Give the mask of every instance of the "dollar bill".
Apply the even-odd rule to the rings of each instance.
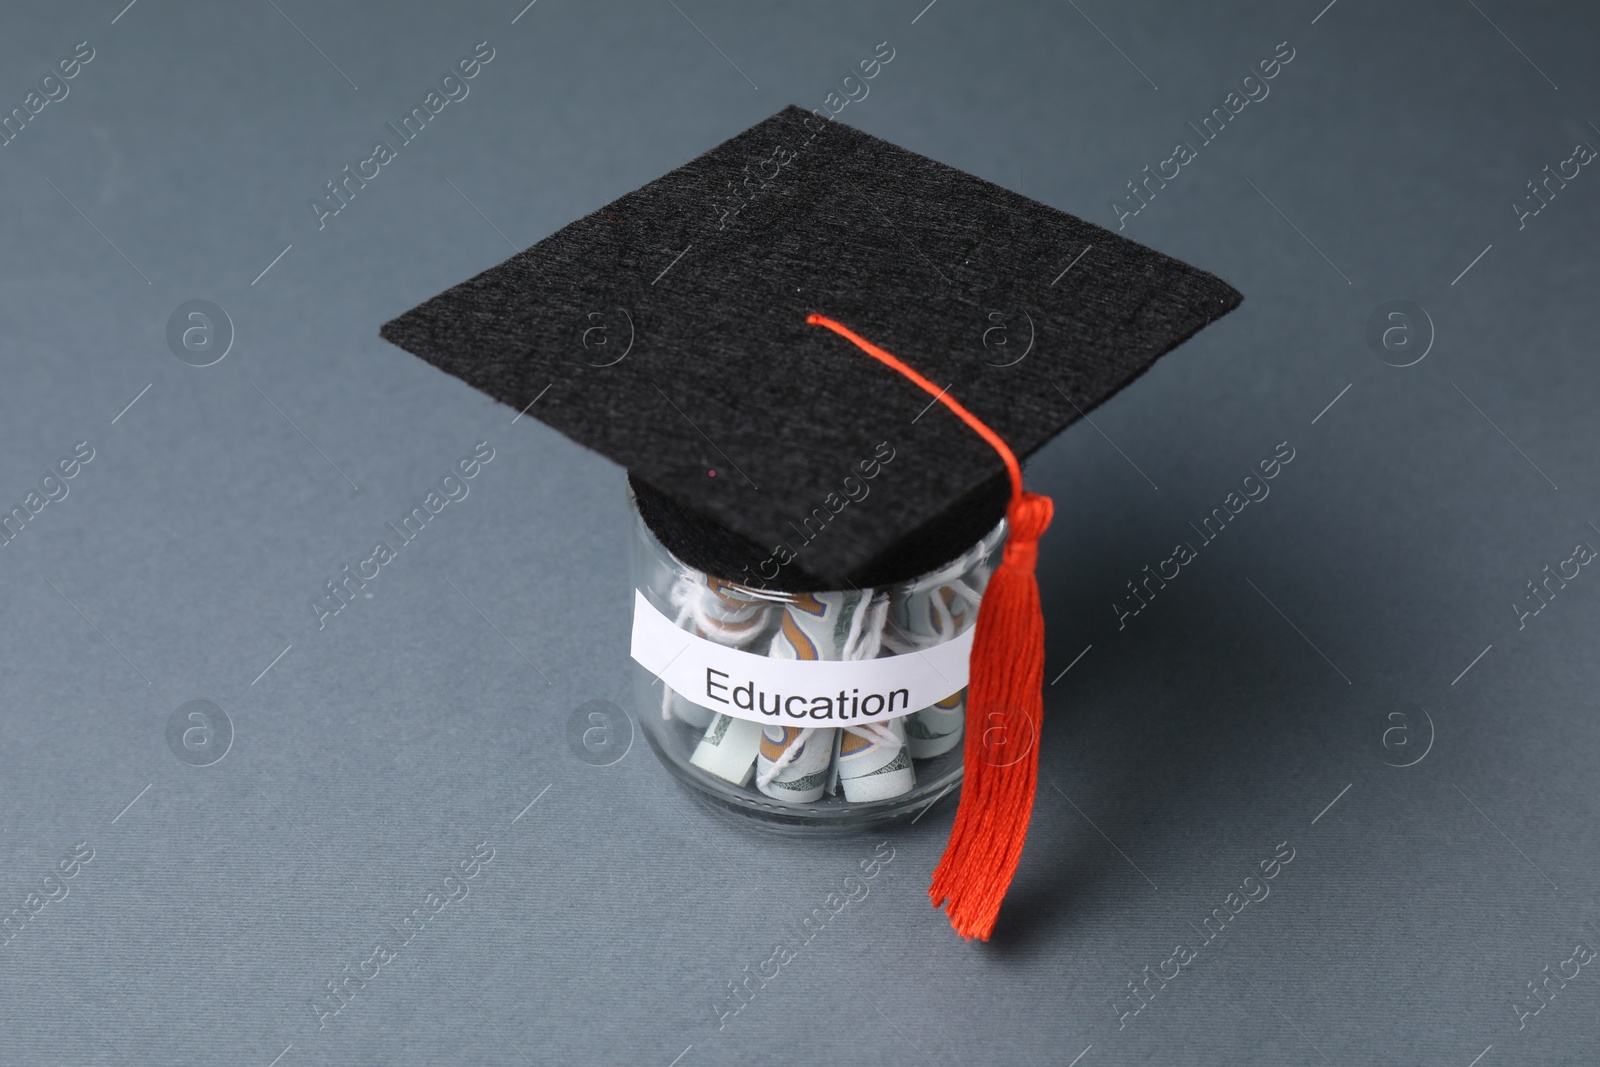
[[[888,605],[887,597],[875,596],[871,590],[795,594],[780,610],[768,655],[778,658],[806,661],[874,658],[878,654]],[[765,763],[758,763],[757,786],[768,795],[803,796],[808,803],[835,789],[841,776],[834,756],[842,742],[838,728],[805,730],[803,742],[796,742],[799,729],[775,726],[765,729],[762,745]],[[787,757],[792,761],[774,776],[771,770],[795,742],[810,746]],[[815,783],[810,779],[813,765],[818,773]],[[789,783],[805,782],[804,789]]]
[[[722,644],[738,647],[753,643],[766,628],[775,606],[746,587],[714,576],[698,575],[692,617],[703,636]]]
[[[756,597],[751,590],[720,578],[687,568],[679,574],[668,599],[677,608],[676,625],[720,644],[740,648],[756,643],[766,634],[776,609],[775,605]],[[710,729],[717,712],[691,701],[663,686],[663,717],[682,721],[697,729]]]
[[[866,727],[843,728],[839,746],[838,772],[845,799],[850,802],[867,802],[887,799],[909,792],[915,784],[915,774],[903,719],[893,719]]]
[[[967,690],[963,688],[940,702],[906,717],[905,731],[912,759],[929,759],[949,752],[963,741]]]
[[[979,573],[962,578],[959,561],[946,569],[946,581],[929,583],[913,592],[892,595],[889,612],[889,629],[884,643],[897,652],[917,651],[951,640],[975,622],[982,587],[987,574]],[[967,690],[963,688],[933,705],[909,715],[905,730],[912,759],[927,759],[949,752],[963,741]]]
[[[742,788],[749,783],[756,766],[759,748],[762,741],[762,726],[757,723],[713,713],[713,719],[698,743],[690,759],[691,764]]]
[[[771,654],[804,659],[867,659],[879,655],[890,599],[865,590],[857,592],[819,593],[785,608]],[[894,720],[870,726],[833,731],[836,754],[832,777],[842,789],[847,802],[861,802],[884,799],[903,794],[914,786],[915,778],[903,723]]]
[[[863,617],[870,612],[871,600],[870,591],[794,593],[780,611],[769,655],[780,658],[799,660],[828,660],[871,658],[859,654],[860,648],[871,639],[866,636],[869,620]]]
[[[827,782],[834,741],[832,729],[809,729],[779,726],[761,726],[756,778],[757,788],[766,796],[792,803],[811,803],[821,799]]]

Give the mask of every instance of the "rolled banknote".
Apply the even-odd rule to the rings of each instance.
[[[962,742],[966,708],[966,689],[964,688],[931,706],[906,717],[905,731],[910,753],[913,759],[926,759],[941,755],[955,748]]]
[[[847,802],[864,802],[883,800],[909,792],[916,782],[903,717],[865,726],[841,728],[837,773]]]
[[[675,625],[726,646],[741,648],[753,643],[763,636],[776,609],[775,605],[754,596],[752,591],[723,579],[687,568],[680,572],[669,595],[669,601],[676,609]],[[663,718],[680,720],[700,729],[710,729],[717,712],[686,699],[663,685]]]
[[[784,607],[769,654],[791,659],[870,659],[880,654],[889,598],[865,591],[800,594]],[[847,801],[880,800],[906,793],[916,783],[902,723],[891,722],[839,729],[805,731],[812,746],[811,759],[830,771],[814,797],[806,790],[809,801],[820,798],[822,787],[842,786]],[[802,757],[796,755],[779,767],[788,747],[800,742],[800,730],[770,726],[764,735],[756,785],[770,796],[787,778],[811,780],[795,769]],[[823,756],[824,740],[834,763],[831,768]]]
[[[927,582],[919,582],[913,591],[895,593],[891,598],[888,629],[883,643],[894,652],[910,652],[928,648],[952,639],[973,624],[988,572],[966,573],[976,562],[963,556]],[[909,715],[904,729],[913,759],[933,758],[954,749],[963,739],[967,691],[964,687],[931,706]]]
[[[840,739],[836,751],[837,775],[847,802],[861,802],[887,799],[910,791],[916,785],[905,727],[905,718],[839,729]],[[891,598],[882,594],[871,596],[871,611],[862,615],[863,624],[855,638],[847,644],[844,659],[870,659],[882,654]]]
[[[756,726],[761,734],[757,762],[756,785],[762,793],[775,799],[797,804],[814,803],[823,795],[833,754],[834,730],[775,726]]]
[[[757,761],[758,750],[762,742],[762,728],[760,724],[712,712],[712,720],[691,756],[691,764],[735,785],[744,786],[749,783]]]
[[[889,599],[866,591],[796,593],[782,609],[768,655],[797,660],[873,659],[878,653]],[[816,801],[842,777],[843,768],[834,769],[834,755],[842,743],[836,728],[808,729],[774,726],[765,727],[755,784],[766,795],[803,804]],[[903,733],[898,740],[903,749]]]

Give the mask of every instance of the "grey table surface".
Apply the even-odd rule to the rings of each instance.
[[[0,113],[26,112],[0,151],[0,503],[30,511],[0,551],[0,916],[0,1064],[800,1063],[1594,1064],[1600,1024],[1595,777],[1600,578],[1582,562],[1600,544],[1594,350],[1600,181],[1575,145],[1598,146],[1593,8],[1500,0],[997,4],[952,0],[765,6],[721,2],[195,3],[77,1],[8,7],[0,21]],[[1047,724],[1030,842],[993,942],[963,943],[924,894],[955,804],[878,835],[801,841],[736,827],[689,802],[633,731],[627,668],[626,514],[621,471],[379,341],[378,324],[793,102],[814,108],[882,41],[896,56],[841,120],[1108,227],[1113,203],[1277,51],[1294,58],[1123,227],[1124,234],[1219,273],[1247,302],[1035,458],[1028,479],[1060,509],[1040,566],[1048,629]],[[481,441],[495,451],[477,479],[356,601],[319,627],[309,603]],[[307,204],[482,41],[494,57],[414,142],[321,227]],[[872,855],[893,859],[771,979],[729,994]],[[1213,543],[1195,525],[1285,441],[1295,457]],[[1198,556],[1135,615],[1125,583],[1193,541]],[[577,708],[612,703],[615,741],[598,755],[566,741]],[[403,948],[370,962],[406,915],[448,886],[457,896]],[[169,320],[196,299],[215,305],[190,348],[169,342]],[[84,41],[73,79],[42,83]],[[1236,916],[1205,942],[1214,908]]]

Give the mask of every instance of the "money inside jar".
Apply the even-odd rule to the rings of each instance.
[[[877,702],[844,691],[827,701],[830,715],[837,704],[842,725],[814,725],[807,700],[808,717],[797,721],[779,710],[796,695],[751,685],[749,692],[729,679],[679,690],[646,670],[649,706],[660,710],[645,727],[669,760],[722,795],[760,810],[845,813],[924,794],[931,783],[943,789],[960,766],[965,714],[965,686],[952,670],[948,690],[914,708],[893,684],[880,712]],[[638,589],[676,629],[696,640],[677,653],[677,667],[694,660],[697,668],[674,677],[702,680],[696,650],[713,645],[792,664],[890,660],[939,678],[939,668],[920,655],[970,632],[1005,529],[1003,522],[957,559],[919,578],[874,588],[788,593],[748,586],[701,571],[673,557],[635,516]]]

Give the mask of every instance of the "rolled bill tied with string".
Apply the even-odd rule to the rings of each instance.
[[[744,648],[765,635],[775,609],[773,604],[751,595],[751,591],[734,583],[686,567],[679,571],[668,596],[668,602],[675,610],[674,625],[729,647]],[[668,720],[676,718],[702,730],[712,726],[716,712],[686,699],[663,685],[662,714]]]
[[[826,787],[836,738],[834,729],[763,726],[755,783],[758,790],[770,797],[795,803],[811,803],[820,799]],[[805,661],[845,658],[844,652],[851,639],[851,623],[861,624],[859,607],[869,598],[854,592],[794,593],[779,610],[778,631],[773,637],[768,654],[776,658]]]
[[[807,804],[820,798],[825,786],[832,787],[826,773],[835,749],[840,753],[834,772],[848,799],[884,799],[909,791],[915,781],[902,729],[880,724],[858,727],[810,730],[779,727],[766,727],[756,777],[757,788],[767,795]],[[796,594],[783,608],[769,654],[781,658],[803,660],[876,658],[882,647],[882,633],[889,606],[888,597],[865,591]],[[822,773],[813,779],[813,766]],[[806,782],[803,790],[791,783]]]
[[[776,606],[752,596],[746,588],[686,567],[679,574],[667,599],[677,609],[674,624],[718,643],[737,648],[753,643],[766,633]],[[747,785],[755,768],[762,728],[755,723],[722,715],[686,699],[663,684],[662,717],[679,719],[704,731],[690,758],[691,764],[737,786]]]
[[[833,753],[834,729],[802,728],[745,723],[758,731],[760,736],[757,760],[756,786],[762,793],[772,798],[798,804],[812,803],[823,797]]]
[[[963,739],[966,707],[966,692],[964,688],[940,701],[907,717],[905,729],[910,753],[914,759],[927,759],[942,755],[958,746]]]
[[[950,564],[929,582],[919,584],[915,592],[895,594],[890,600],[889,625],[882,641],[894,653],[914,652],[946,642],[973,624],[988,574],[979,564],[981,557],[974,549]],[[932,758],[953,750],[963,739],[967,694],[963,687],[931,706],[909,715],[904,727],[911,756],[915,759]]]
[[[838,759],[838,774],[847,802],[867,802],[887,799],[909,792],[915,784],[912,755],[907,745],[906,718],[896,718],[885,722],[842,728]]]

